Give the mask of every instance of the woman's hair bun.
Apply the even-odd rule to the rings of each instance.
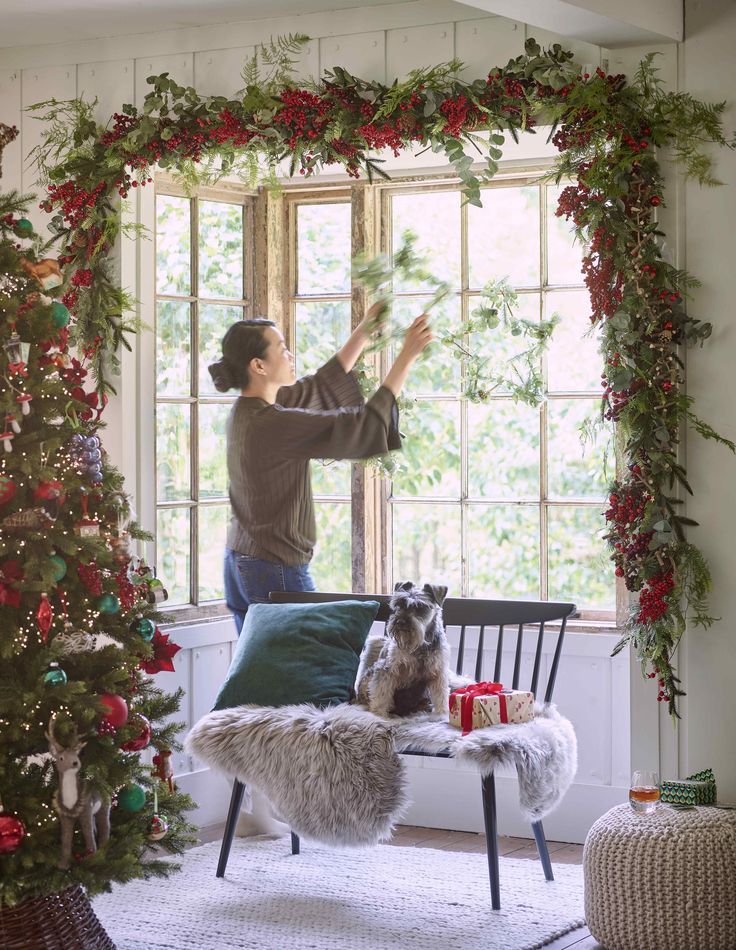
[[[208,370],[215,386],[217,392],[225,392],[235,387],[235,381],[231,370],[227,362],[222,359],[208,366]]]

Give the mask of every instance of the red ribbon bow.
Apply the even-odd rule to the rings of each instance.
[[[456,708],[456,703],[460,701],[462,734],[465,735],[472,731],[473,725],[473,708],[475,696],[499,695],[499,700],[501,723],[508,723],[508,714],[503,684],[494,682],[479,682],[455,690],[451,693],[450,702],[452,711]]]

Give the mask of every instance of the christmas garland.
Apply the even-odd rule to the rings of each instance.
[[[545,51],[530,39],[523,54],[473,82],[458,79],[459,62],[413,71],[407,80],[390,86],[357,78],[337,66],[315,83],[298,85],[292,80],[293,57],[305,37],[286,37],[260,50],[244,72],[245,89],[235,98],[201,96],[164,75],[148,78],[151,89],[141,110],[125,104],[104,129],[93,120],[92,105],[80,101],[44,103],[37,107],[49,130],[38,161],[48,176],[48,195],[42,203],[61,242],[66,291],[62,299],[74,316],[72,338],[86,348],[101,394],[110,390],[105,367],[134,325],[125,317],[130,303],[111,277],[106,256],[122,229],[118,200],[151,183],[152,166],[176,169],[191,184],[238,172],[253,182],[274,177],[279,162],[290,161],[290,173],[307,177],[324,166],[339,165],[352,177],[387,177],[374,151],[390,147],[395,155],[416,146],[444,153],[457,171],[467,202],[481,204],[481,186],[496,172],[505,139],[547,125],[560,155],[554,176],[576,182],[563,190],[557,213],[570,219],[587,250],[582,268],[591,299],[591,324],[601,329],[603,357],[602,417],[617,422],[623,471],[612,487],[606,516],[612,558],[629,591],[639,593],[619,648],[631,641],[648,675],[658,677],[659,695],[675,716],[681,690],[672,659],[690,610],[694,623],[711,624],[705,603],[711,575],[699,551],[685,539],[684,528],[694,522],[680,514],[678,490],[692,492],[678,458],[678,433],[683,424],[735,448],[693,414],[692,401],[682,390],[681,346],[704,343],[712,327],[687,314],[684,303],[697,281],[665,260],[655,212],[665,201],[657,149],[668,148],[685,173],[705,185],[716,184],[704,146],[710,143],[731,147],[720,126],[724,104],[704,104],[684,93],[664,93],[648,55],[632,80],[597,69],[586,74],[558,44]]]

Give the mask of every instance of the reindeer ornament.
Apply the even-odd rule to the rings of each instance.
[[[76,823],[80,822],[83,836],[88,852],[94,852],[110,838],[110,802],[87,782],[80,782],[78,775],[81,765],[79,754],[86,744],[80,740],[75,731],[70,746],[62,746],[56,739],[53,732],[54,720],[52,715],[46,737],[59,777],[59,787],[53,798],[53,806],[60,818],[61,830],[61,855],[58,865],[59,869],[67,869],[71,865],[73,836]]]

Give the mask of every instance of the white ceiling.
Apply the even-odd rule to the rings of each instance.
[[[0,48],[22,47],[152,32],[256,19],[260,19],[387,4],[397,0],[0,0]]]

